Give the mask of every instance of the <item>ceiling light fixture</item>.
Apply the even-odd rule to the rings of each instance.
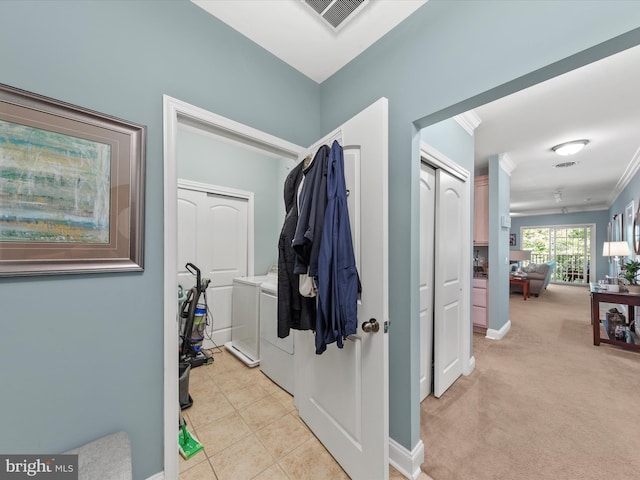
[[[551,148],[556,153],[562,156],[572,155],[577,153],[585,147],[589,142],[588,140],[585,139],[581,140],[577,140],[560,144]]]

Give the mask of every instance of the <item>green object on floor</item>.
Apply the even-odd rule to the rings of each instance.
[[[181,430],[179,433],[179,450],[184,459],[188,459],[203,449],[203,447],[188,431],[185,424],[181,424]]]

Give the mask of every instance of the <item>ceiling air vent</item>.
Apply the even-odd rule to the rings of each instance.
[[[350,20],[369,3],[369,0],[301,0],[313,9],[321,18],[324,23],[331,27],[333,31],[338,31]]]
[[[564,162],[554,165],[554,168],[568,168],[573,166],[576,165],[577,162],[571,161],[567,161],[569,162]]]

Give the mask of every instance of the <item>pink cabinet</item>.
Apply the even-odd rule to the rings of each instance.
[[[489,196],[488,175],[475,177],[474,182],[474,230],[473,241],[474,245],[488,245],[489,237],[488,221],[489,215]]]
[[[472,303],[473,325],[474,331],[485,333],[488,326],[487,315],[487,278],[473,278],[472,299]]]

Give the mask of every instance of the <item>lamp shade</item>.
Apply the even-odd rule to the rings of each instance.
[[[628,243],[624,241],[618,241],[614,242],[603,242],[603,256],[627,256],[631,255],[630,249]]]
[[[531,258],[531,251],[527,250],[510,250],[509,253],[509,260],[512,261],[517,261],[530,260]]]

